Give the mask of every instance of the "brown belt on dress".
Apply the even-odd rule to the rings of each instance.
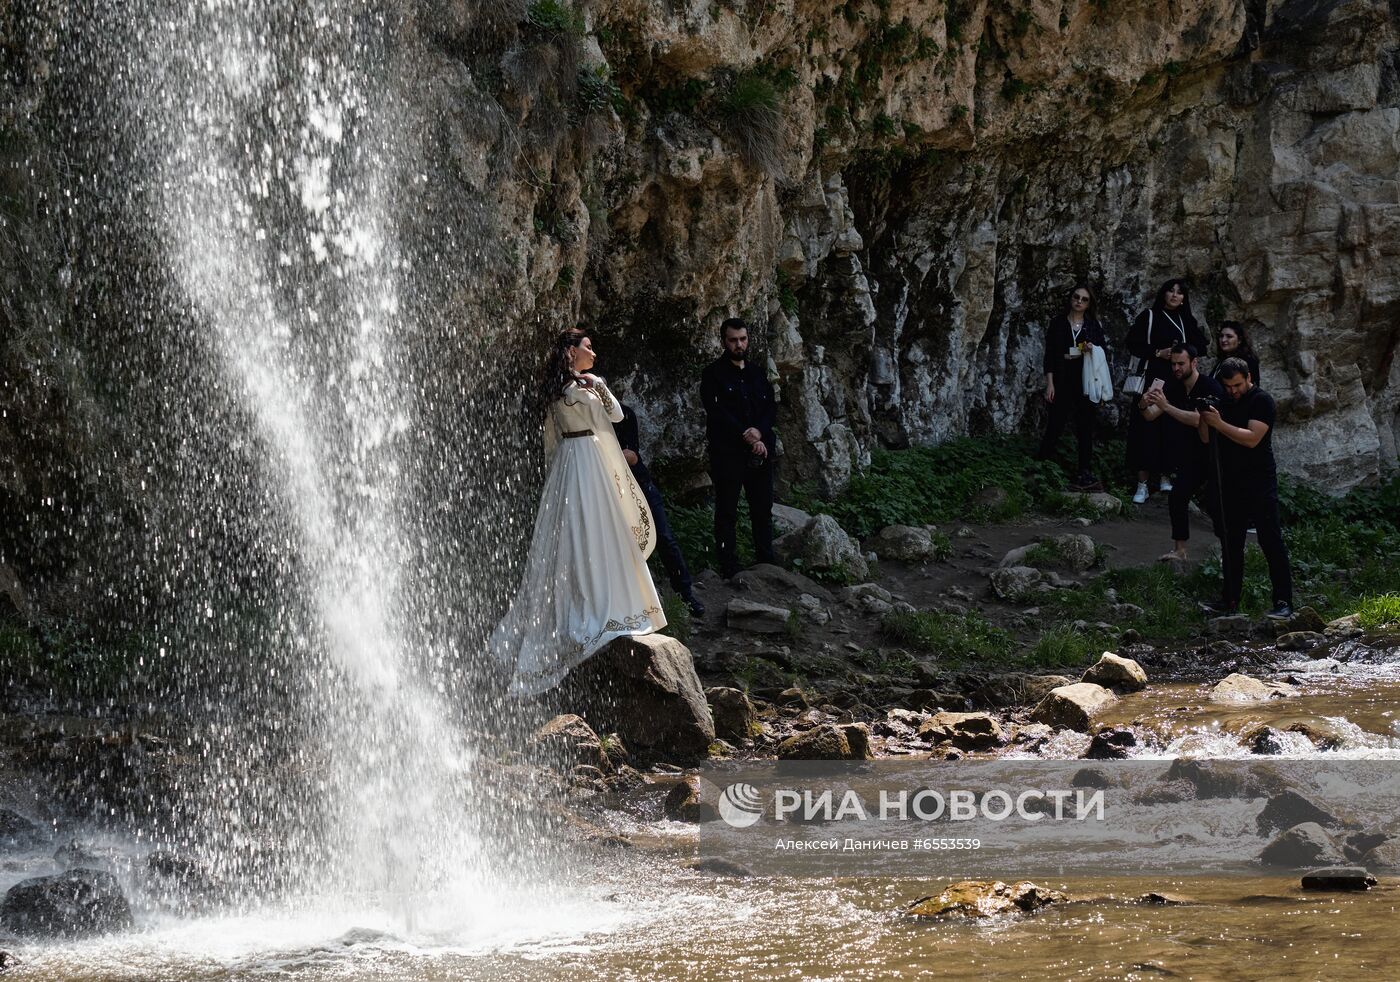
[[[562,433],[562,437],[566,439],[573,438],[579,438],[593,435],[594,431],[590,429],[584,429],[586,430],[574,431],[567,431]]]

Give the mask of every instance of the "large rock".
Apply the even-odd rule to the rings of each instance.
[[[1011,706],[1037,704],[1055,688],[1072,684],[1074,680],[1064,675],[1041,675],[1013,672],[995,676],[977,686],[969,695],[974,705],[987,708],[999,708]]]
[[[918,734],[934,746],[948,744],[963,750],[985,750],[1004,744],[1007,739],[999,723],[987,713],[965,713],[944,711],[936,713],[919,727]]]
[[[666,816],[674,820],[695,823],[713,821],[719,817],[718,807],[713,788],[708,786],[695,775],[688,775],[676,783],[667,794],[663,802],[663,811]]]
[[[1022,881],[1009,885],[1000,881],[962,881],[950,885],[937,894],[915,900],[903,909],[903,914],[910,918],[944,920],[977,919],[1001,915],[1030,913],[1052,904],[1068,902],[1069,896],[1061,892],[1039,886],[1029,881]]]
[[[1325,865],[1341,865],[1346,862],[1342,849],[1327,831],[1318,823],[1308,822],[1294,826],[1276,836],[1262,851],[1259,858],[1264,865],[1273,867],[1296,868]]]
[[[1010,566],[996,569],[990,576],[991,585],[994,593],[1000,599],[1010,602],[1024,601],[1041,583],[1043,578],[1040,570],[1027,566]]]
[[[728,627],[753,633],[773,634],[787,631],[791,613],[789,609],[764,604],[739,597],[730,600],[726,607],[726,623]]]
[[[578,765],[594,766],[604,771],[611,771],[611,765],[598,735],[583,718],[575,714],[560,714],[539,728],[531,737],[530,745],[535,754],[551,765],[566,771]]]
[[[1099,661],[1083,674],[1081,681],[1096,684],[1120,693],[1138,691],[1146,687],[1148,679],[1146,673],[1135,660],[1124,658],[1109,652],[1104,652]]]
[[[1256,826],[1261,834],[1267,834],[1276,830],[1285,830],[1311,822],[1323,828],[1334,828],[1340,823],[1334,815],[1298,791],[1289,789],[1271,798],[1256,818]]]
[[[85,869],[73,869],[57,875],[27,879],[10,888],[0,905],[0,926],[21,936],[38,937],[79,937],[128,929],[133,923],[131,908],[116,879],[110,872]]]
[[[1059,564],[1073,572],[1083,572],[1092,568],[1098,560],[1096,545],[1092,538],[1082,533],[1063,533],[1053,537],[1046,542],[1057,558]]]
[[[842,760],[861,759],[854,754],[847,733],[837,725],[826,723],[795,734],[780,742],[776,749],[776,755],[781,760]]]
[[[937,557],[937,545],[928,528],[900,525],[892,525],[882,529],[865,543],[866,547],[874,551],[881,560],[893,560],[917,564]]]
[[[629,747],[682,758],[703,757],[715,738],[714,726],[689,650],[677,640],[660,634],[618,639],[570,674],[559,694],[562,704],[576,709],[598,731],[618,733]]]
[[[774,544],[779,556],[787,559],[808,575],[828,576],[849,582],[865,580],[869,575],[869,565],[857,544],[831,515],[820,514],[816,516],[800,530],[785,535]]]
[[[1109,690],[1093,683],[1081,682],[1055,688],[1036,706],[1031,717],[1034,722],[1086,732],[1090,727],[1094,715],[1115,701],[1117,697]]]
[[[1299,692],[1294,686],[1280,682],[1265,682],[1240,673],[1232,673],[1212,687],[1209,694],[1210,699],[1221,702],[1253,702],[1297,696]]]
[[[809,513],[787,505],[775,503],[772,507],[771,517],[775,536],[781,536],[788,533],[804,529],[811,520],[813,516]]]
[[[45,841],[49,836],[48,830],[17,812],[9,809],[0,809],[0,851],[15,849],[25,849]]]
[[[1300,883],[1303,890],[1354,891],[1365,891],[1377,885],[1377,879],[1364,868],[1353,866],[1335,866],[1311,870],[1302,876]]]
[[[749,740],[761,732],[754,706],[746,694],[741,690],[729,687],[713,687],[705,691],[717,736],[732,741]]]

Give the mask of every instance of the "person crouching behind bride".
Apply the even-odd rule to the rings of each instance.
[[[646,560],[656,545],[652,515],[622,453],[611,423],[623,420],[622,407],[601,378],[588,373],[597,361],[590,337],[582,330],[567,330],[558,337],[551,352],[545,384],[544,444],[548,469],[521,585],[490,641],[490,652],[513,674],[507,693],[518,696],[536,695],[555,686],[575,667],[618,637],[653,633],[667,624]]]

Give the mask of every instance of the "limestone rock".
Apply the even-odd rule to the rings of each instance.
[[[713,687],[704,691],[713,717],[716,735],[725,739],[739,741],[753,738],[759,731],[755,708],[746,694],[738,689],[727,687]]]
[[[1121,514],[1122,509],[1122,503],[1120,499],[1113,495],[1103,492],[1090,492],[1076,495],[1077,499],[1092,508],[1102,517]]]
[[[1275,631],[1280,637],[1292,634],[1302,633],[1320,635],[1326,631],[1327,624],[1312,606],[1305,606],[1297,609],[1290,618],[1275,624]]]
[[[1271,798],[1255,820],[1261,834],[1288,829],[1307,823],[1314,823],[1325,828],[1336,827],[1339,823],[1335,816],[1296,790],[1289,789]]]
[[[1306,651],[1320,644],[1324,643],[1326,639],[1324,634],[1311,631],[1296,631],[1281,635],[1277,640],[1278,650],[1294,652]]]
[[[821,514],[816,516],[800,530],[785,535],[775,543],[775,550],[795,564],[799,563],[803,572],[809,574],[816,573],[847,577],[859,581],[869,577],[869,565],[855,542],[830,515]]]
[[[714,789],[707,787],[697,775],[688,775],[674,785],[663,800],[663,811],[666,816],[674,820],[695,823],[713,821],[719,817],[718,806],[714,798]]]
[[[775,503],[772,507],[772,518],[774,535],[779,536],[804,529],[811,520],[813,515],[799,509],[786,505]]]
[[[910,563],[924,562],[936,558],[936,544],[928,528],[900,525],[892,525],[881,529],[865,544],[870,548],[883,560],[895,560]]]
[[[995,570],[990,577],[993,591],[998,598],[1010,602],[1015,602],[1025,599],[1041,582],[1043,577],[1040,571],[1032,567],[1024,566],[1011,566]]]
[[[553,718],[535,732],[530,741],[531,747],[548,763],[566,770],[581,764],[596,766],[603,770],[611,767],[598,736],[585,720],[576,714],[562,714]]]
[[[1055,688],[1037,705],[1031,716],[1033,721],[1080,731],[1087,731],[1094,715],[1116,699],[1113,693],[1104,687],[1091,683],[1081,682]]]
[[[983,750],[1004,744],[1006,737],[999,723],[987,713],[965,713],[944,711],[936,713],[919,727],[918,734],[934,746],[949,744],[963,750]]]
[[[998,708],[1012,706],[1038,704],[1052,689],[1072,684],[1074,680],[1064,675],[1040,675],[1013,672],[995,676],[980,685],[969,694],[975,706],[989,708]]]
[[[1253,626],[1248,616],[1243,614],[1231,614],[1229,615],[1210,618],[1207,622],[1207,630],[1210,635],[1218,637],[1247,637]]]
[[[731,628],[752,633],[771,634],[786,632],[791,613],[789,609],[769,605],[745,599],[740,596],[730,599],[726,607],[726,624]]]
[[[1135,660],[1124,658],[1109,652],[1104,652],[1099,661],[1083,674],[1081,681],[1100,685],[1119,693],[1138,691],[1145,688],[1148,680],[1145,672]]]

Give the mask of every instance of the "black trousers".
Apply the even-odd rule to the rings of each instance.
[[[736,551],[736,530],[740,492],[744,493],[748,502],[756,557],[759,562],[773,562],[771,509],[773,498],[773,466],[771,452],[766,462],[752,467],[746,457],[711,455],[711,474],[716,496],[714,530],[716,555],[722,575],[731,576],[738,570]]]
[[[1293,594],[1290,563],[1280,524],[1276,480],[1251,485],[1246,481],[1232,488],[1232,478],[1226,474],[1225,482],[1224,511],[1225,536],[1222,555],[1224,585],[1223,598],[1228,604],[1238,604],[1242,591],[1246,534],[1249,527],[1255,527],[1259,545],[1268,563],[1274,604],[1292,604]]]
[[[1213,461],[1206,447],[1183,453],[1168,501],[1168,508],[1173,540],[1188,541],[1190,537],[1190,523],[1189,512],[1190,502],[1197,492],[1204,488],[1203,502],[1206,513],[1211,517],[1217,537],[1219,533],[1219,502],[1217,494]],[[1197,440],[1197,435],[1193,432],[1187,435],[1193,440]]]
[[[1091,472],[1094,428],[1097,406],[1083,394],[1081,379],[1067,380],[1064,385],[1057,376],[1055,387],[1056,400],[1048,405],[1049,414],[1046,429],[1037,454],[1038,459],[1047,460],[1054,456],[1059,441],[1067,425],[1072,422],[1077,443],[1078,455],[1078,474],[1087,474]]]
[[[1130,417],[1127,440],[1128,465],[1131,470],[1163,475],[1172,474],[1178,467],[1178,451],[1181,443],[1175,430],[1183,430],[1182,426],[1164,415],[1152,421],[1145,420],[1138,409],[1135,395],[1130,406]]]
[[[657,548],[673,589],[683,596],[688,596],[692,587],[692,580],[682,552],[667,519],[661,494],[654,481],[639,478],[638,483],[650,507],[657,540]]]

